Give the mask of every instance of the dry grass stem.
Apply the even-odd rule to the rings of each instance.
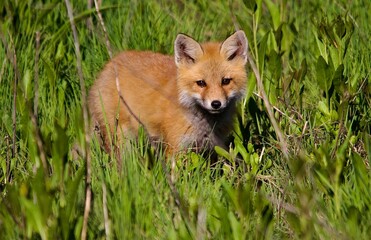
[[[247,53],[248,57],[248,60],[253,71],[255,75],[260,95],[263,100],[265,106],[267,110],[269,118],[274,128],[276,134],[278,138],[278,142],[280,146],[282,152],[285,158],[288,159],[289,155],[287,146],[287,142],[281,130],[278,125],[273,113],[271,104],[270,103],[264,89],[264,86],[261,79],[260,74],[256,66],[254,61],[249,53]]]
[[[297,124],[297,121],[295,120],[291,117],[286,114],[277,107],[273,105],[271,105],[273,109],[274,109],[283,116],[287,117],[289,121],[295,124]],[[263,97],[259,94],[255,92],[253,94],[258,97],[264,101]]]
[[[102,198],[103,207],[104,223],[105,229],[106,239],[110,239],[110,222],[108,213],[107,202],[107,191],[105,182],[103,180],[102,185]]]
[[[273,113],[271,104],[270,103],[264,89],[264,86],[261,79],[259,71],[254,61],[249,52],[247,52],[247,56],[248,60],[256,78],[257,83],[259,92],[259,94],[254,93],[256,95],[262,99],[267,110],[269,118],[273,126],[277,136],[281,150],[285,158],[288,159],[289,155],[287,145],[287,141],[278,125]],[[238,31],[239,29],[235,15],[231,11],[231,17],[235,27],[235,30]],[[276,110],[277,110],[282,114],[284,113],[277,108]],[[232,9],[231,6],[230,9]]]
[[[8,159],[7,166],[7,167],[10,171],[10,161],[15,158],[17,154],[16,141],[16,133],[17,125],[16,121],[17,105],[16,98],[17,100],[17,91],[18,83],[20,79],[20,73],[17,64],[17,58],[13,40],[11,34],[9,34],[10,42],[11,42],[11,46],[7,43],[6,39],[0,27],[0,37],[6,50],[6,54],[9,61],[12,65],[15,75],[13,87],[13,91],[12,118],[12,155],[11,159]],[[8,173],[8,182],[12,181],[11,180],[11,175],[9,171]],[[13,46],[13,48],[10,47]]]
[[[82,63],[80,50],[80,46],[77,32],[74,19],[72,8],[69,0],[65,0],[65,2],[73,35],[76,55],[77,63],[78,76],[79,76],[81,92],[81,98],[83,114],[84,124],[85,146],[84,153],[84,157],[86,161],[86,171],[85,188],[86,192],[84,213],[83,224],[81,235],[81,239],[85,240],[87,236],[87,226],[91,204],[91,161],[89,151],[90,140],[89,127],[89,119],[87,106],[86,99],[87,99],[86,94],[86,90],[85,85],[82,68]]]

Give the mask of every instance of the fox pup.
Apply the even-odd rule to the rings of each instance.
[[[134,137],[141,123],[152,138],[159,139],[166,144],[168,153],[173,153],[183,150],[191,149],[198,152],[212,152],[215,146],[226,148],[225,141],[232,129],[232,124],[236,109],[236,102],[244,96],[246,84],[246,73],[245,66],[247,58],[248,41],[243,31],[237,31],[221,43],[206,43],[200,44],[190,37],[183,34],[177,34],[174,46],[175,57],[147,51],[129,51],[123,52],[108,62],[100,74],[89,92],[88,103],[93,122],[99,127],[105,149],[110,150],[112,138],[116,132],[119,143],[125,138]],[[118,87],[115,79],[118,78]],[[119,87],[122,98],[118,92]]]

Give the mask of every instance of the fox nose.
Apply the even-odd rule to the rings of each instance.
[[[220,108],[221,106],[221,102],[217,100],[215,100],[211,102],[211,104],[212,108],[216,110]]]

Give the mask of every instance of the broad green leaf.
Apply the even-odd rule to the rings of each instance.
[[[255,18],[256,22],[256,25],[259,26],[261,17],[262,15],[262,0],[256,0],[256,5],[257,5],[255,13],[256,14]]]
[[[257,5],[255,0],[243,0],[244,5],[250,10],[253,12],[255,12],[257,9]]]
[[[65,57],[66,51],[64,44],[63,40],[62,42],[61,40],[58,45],[56,53],[55,58],[56,61],[60,61],[61,60]]]
[[[304,78],[307,73],[307,68],[308,70],[307,63],[306,59],[303,59],[301,63],[300,69],[295,73],[294,78],[299,82],[301,82]]]
[[[246,164],[250,164],[249,162],[250,158],[249,160],[249,154],[246,149],[243,145],[240,139],[235,139],[235,147],[238,153],[240,153],[242,157]]]
[[[248,80],[247,81],[246,98],[247,100],[251,98],[249,97],[252,97],[253,93],[256,88],[256,79],[255,74],[249,74]]]
[[[264,171],[272,167],[272,163],[273,164],[271,159],[267,159],[269,160],[264,164],[263,171]]]
[[[233,162],[233,159],[230,153],[223,148],[219,147],[220,146],[215,146],[215,148],[214,148],[216,153],[220,156],[221,156],[231,162]]]
[[[320,87],[322,91],[328,92],[331,86],[332,82],[332,78],[334,70],[332,66],[331,65],[326,63],[325,59],[321,56],[319,56],[316,66],[317,76],[317,82]]]
[[[279,50],[278,44],[276,40],[276,36],[274,32],[273,31],[269,31],[269,33],[267,43],[267,49],[266,51],[270,53],[271,52],[273,51],[278,52]]]
[[[325,61],[326,62],[328,61],[328,57],[327,48],[326,44],[321,41],[318,36],[316,32],[312,33],[314,34],[317,45],[320,55]]]
[[[280,51],[284,53],[286,55],[288,55],[293,52],[293,49],[292,49],[294,41],[296,41],[296,36],[297,36],[292,29],[289,24],[283,23],[282,24],[277,31],[280,31],[281,28],[282,35],[281,40],[277,40],[278,43],[280,47]]]
[[[327,106],[327,104],[322,101],[319,101],[318,104],[318,108],[320,111],[321,112],[327,116],[331,115],[330,114],[330,112]]]
[[[340,87],[342,83],[343,85],[345,80],[344,77],[343,73],[344,71],[344,66],[342,63],[336,70],[333,76],[333,80],[332,81],[337,91],[340,91]]]
[[[269,31],[268,34],[267,32],[259,43],[258,48],[258,54],[259,60],[258,64],[260,72],[261,73],[263,72],[265,60],[265,56],[267,47],[267,43],[269,35]]]
[[[339,118],[338,112],[334,110],[331,110],[330,113],[330,117],[331,121],[337,121]]]
[[[336,48],[333,46],[329,46],[328,49],[330,56],[331,61],[333,62],[334,68],[338,68],[338,66],[342,64],[343,59],[342,58],[341,52],[340,52],[341,50],[337,48]]]
[[[280,56],[276,51],[272,50],[269,54],[268,59],[269,57],[269,60],[267,64],[267,66],[272,75],[273,80],[275,80],[275,83],[278,85],[280,77],[281,77],[282,69],[281,57]]]
[[[280,24],[280,13],[278,4],[273,3],[271,0],[264,0],[267,6],[271,16],[274,29],[275,30],[277,30]]]

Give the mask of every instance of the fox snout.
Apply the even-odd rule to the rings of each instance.
[[[220,100],[213,100],[213,102],[212,100],[210,104],[209,102],[209,106],[208,111],[213,114],[219,113],[223,111],[226,107],[226,101],[221,102]]]
[[[207,100],[203,101],[202,106],[204,109],[213,114],[219,113],[224,111],[228,104],[227,100],[223,99],[214,99],[212,100]]]
[[[211,107],[216,110],[218,110],[222,105],[222,104],[219,100],[215,100],[211,102]]]

